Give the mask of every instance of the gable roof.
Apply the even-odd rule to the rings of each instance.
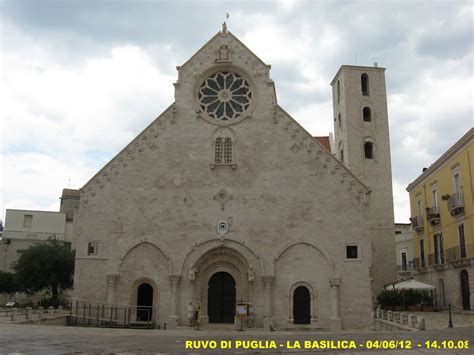
[[[185,66],[193,60],[201,52],[211,43],[217,38],[220,36],[229,36],[231,37],[240,45],[253,56],[263,65],[268,67],[270,70],[271,66],[267,64],[261,59],[242,42],[234,35],[229,31],[227,33],[223,34],[223,33],[219,31],[212,37],[185,62],[181,65],[181,67]]]
[[[325,148],[330,152],[331,152],[330,142],[329,140],[329,136],[314,136],[315,140],[317,141]]]

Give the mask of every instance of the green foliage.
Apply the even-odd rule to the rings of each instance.
[[[433,301],[429,291],[422,291],[410,289],[411,290],[404,290],[400,291],[396,290],[385,290],[380,292],[377,296],[377,300],[379,304],[385,308],[390,307],[397,307],[417,306],[421,305],[426,306],[433,306]]]
[[[69,247],[69,245],[65,245],[56,241],[49,241],[49,242],[34,245],[23,251],[13,267],[16,272],[18,283],[21,287],[21,291],[31,293],[46,290],[50,291],[55,304],[57,304],[59,291],[71,288],[73,284],[74,262],[74,253]]]
[[[380,305],[385,307],[389,306],[391,307],[398,306],[401,304],[402,300],[401,294],[396,290],[382,290],[377,296],[377,301]]]
[[[14,293],[19,289],[15,273],[3,272],[0,271],[0,293],[9,293],[11,298]]]
[[[433,300],[430,292],[428,291],[421,291],[421,300],[423,305],[426,306],[433,306]]]
[[[405,305],[410,306],[415,306],[420,304],[422,299],[422,294],[418,291],[411,289],[410,290],[404,291],[404,293]]]

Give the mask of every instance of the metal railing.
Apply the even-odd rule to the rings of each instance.
[[[459,245],[452,248],[446,249],[446,260],[448,261],[452,261],[459,260],[471,257],[474,257],[474,244],[466,244],[463,246]]]
[[[438,206],[434,206],[436,207],[427,207],[426,210],[427,221],[432,225],[434,225],[439,224],[440,220],[440,210]]]
[[[448,211],[449,209],[451,215],[457,215],[463,212],[464,212],[463,196],[462,193],[454,193],[449,197],[447,201],[448,205]]]
[[[397,268],[398,272],[410,272],[412,271],[414,267],[413,265],[409,263],[410,264],[404,265],[397,265]]]
[[[101,327],[123,327],[146,328],[154,328],[156,323],[156,311],[154,307],[148,306],[127,305],[113,304],[104,302],[76,299],[71,299],[70,321],[70,325],[94,326]]]
[[[418,232],[419,232],[423,231],[424,227],[423,228],[423,223],[422,216],[414,216],[416,217],[411,217],[410,219],[413,229],[414,229]]]

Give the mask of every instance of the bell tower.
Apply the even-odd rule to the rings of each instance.
[[[394,230],[393,199],[390,146],[385,77],[385,68],[379,68],[376,63],[373,67],[343,65],[338,71],[332,82],[335,144],[336,156],[342,162],[371,189],[370,202],[370,234],[372,238],[372,276],[374,280],[372,287],[373,293],[377,294],[382,288],[384,284],[395,281],[397,277],[393,228]]]

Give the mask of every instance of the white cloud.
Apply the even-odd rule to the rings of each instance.
[[[51,48],[9,27],[8,31],[14,41],[4,42],[2,93],[2,158],[4,191],[0,208],[43,208],[51,205],[51,196],[59,196],[71,176],[75,187],[81,187],[104,162],[104,156],[110,157],[126,144],[160,112],[172,102],[174,90],[172,83],[176,78],[161,72],[144,49],[133,45],[113,47],[106,56],[94,56],[86,58],[74,66],[61,63]]]
[[[332,107],[330,102],[325,102],[321,103],[318,103],[306,105],[291,113],[292,117],[298,120],[299,123],[314,136],[325,136],[329,135],[329,132],[332,132],[334,127],[332,118],[333,116],[332,111]]]
[[[96,164],[89,164],[79,159],[68,159],[60,154],[56,157],[46,154],[34,153],[10,153],[2,154],[2,158],[4,166],[2,173],[4,185],[2,184],[3,192],[3,196],[0,202],[0,207],[3,215],[5,208],[29,209],[38,210],[59,210],[59,199],[62,189],[67,187],[70,182],[72,187],[78,187],[95,173],[98,168]]]
[[[2,69],[1,89],[3,177],[4,196],[0,207],[45,208],[53,203],[50,197],[58,195],[69,177],[73,177],[72,187],[79,187],[109,158],[127,143],[173,100],[174,66],[182,63],[180,56],[191,48],[199,48],[202,37],[194,28],[203,28],[202,17],[194,14],[204,12],[212,18],[224,5],[231,14],[230,29],[253,51],[273,68],[271,74],[276,83],[279,101],[312,135],[324,135],[333,129],[330,81],[341,64],[353,64],[355,50],[362,65],[377,61],[388,68],[387,77],[391,131],[395,210],[396,220],[406,222],[409,214],[408,199],[405,186],[421,172],[421,167],[429,165],[473,125],[473,86],[472,7],[469,2],[441,2],[427,8],[424,2],[391,3],[383,7],[367,7],[365,2],[308,2],[283,0],[275,4],[269,2],[224,4],[220,2],[187,4],[188,15],[170,5],[169,12],[157,12],[153,24],[142,20],[148,17],[139,12],[129,13],[125,5],[107,19],[107,26],[100,27],[100,13],[96,14],[92,28],[84,28],[84,16],[92,10],[84,8],[66,24],[52,17],[48,20],[41,19],[28,7],[21,8],[26,17],[16,15],[14,22],[2,21],[1,61]],[[15,163],[34,164],[34,159],[40,160],[47,169],[36,169],[37,178],[9,165]],[[89,46],[87,52],[64,43],[71,38]],[[64,172],[57,180],[47,181],[48,170]],[[129,31],[121,38],[124,18],[128,28],[142,29],[129,36]],[[35,188],[38,180],[45,188],[45,195]],[[181,22],[168,21],[174,10]],[[153,40],[146,36],[156,30]],[[100,48],[100,52],[93,52],[89,48]],[[183,44],[175,38],[187,39]],[[166,36],[167,44],[159,42]]]
[[[406,185],[397,181],[396,179],[393,179],[393,184],[392,182],[394,197],[394,209],[395,221],[399,223],[410,223],[409,219],[410,213],[409,196],[406,190]]]

